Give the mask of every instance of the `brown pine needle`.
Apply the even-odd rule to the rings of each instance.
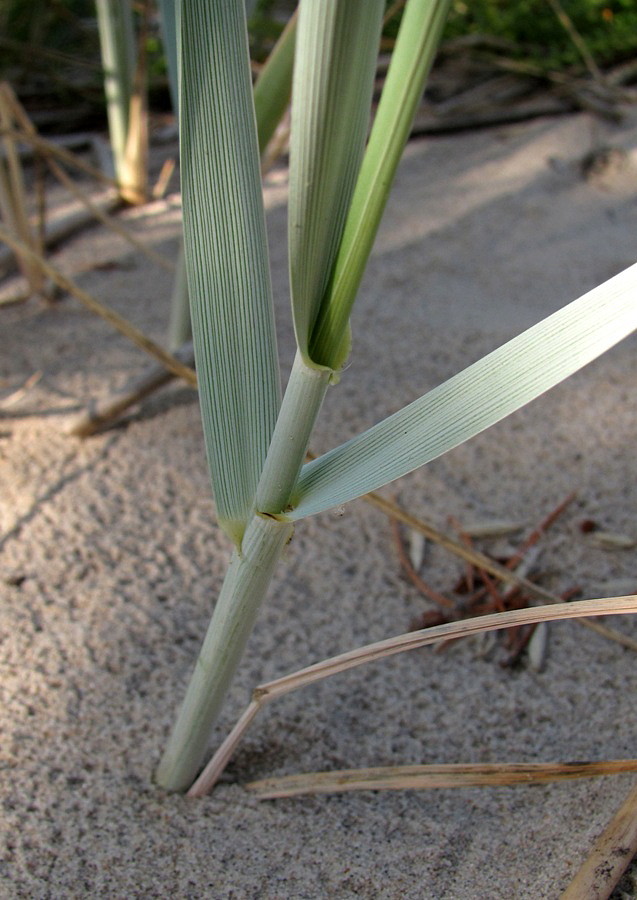
[[[541,785],[554,782],[637,772],[637,759],[597,762],[531,763],[412,765],[392,767],[379,767],[301,774],[268,778],[248,783],[244,786],[261,800],[312,794],[337,793],[365,790],[414,790],[487,786]],[[578,893],[572,895],[573,900],[581,900],[588,895]]]
[[[382,510],[387,515],[420,532],[426,537],[443,547],[458,557],[494,575],[504,582],[522,589],[532,597],[551,603],[561,603],[558,596],[510,570],[476,550],[465,546],[431,524],[408,513],[397,504],[386,499],[376,492],[370,492],[362,498]],[[578,620],[582,625],[604,637],[637,652],[637,641],[600,623],[583,618]]]
[[[506,583],[524,588],[526,592],[539,599],[551,602],[558,602],[553,594],[528,580],[516,575],[504,566],[486,556],[473,548],[464,545],[437,528],[432,524],[414,516],[404,510],[396,503],[386,499],[376,492],[370,492],[362,498],[380,509],[387,515],[420,532],[426,537],[437,543],[458,557],[470,563],[479,569],[483,569]]]
[[[430,599],[440,607],[445,609],[454,610],[455,604],[451,600],[439,592],[425,581],[416,571],[413,566],[405,549],[400,532],[399,525],[396,519],[392,519],[391,523],[392,531],[397,550],[399,561],[405,573],[414,586],[426,597]]]
[[[473,549],[473,541],[471,536],[463,530],[459,521],[454,516],[449,516],[449,523],[457,532],[462,544],[468,548]],[[467,562],[465,564],[465,575],[464,579],[467,593],[472,594],[475,588],[475,566]]]
[[[544,533],[548,530],[575,498],[576,494],[572,492],[560,503],[538,524],[521,544],[516,552],[506,563],[507,568],[514,569],[519,564],[526,553],[537,543]]]

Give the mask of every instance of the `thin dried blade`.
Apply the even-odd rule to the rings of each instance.
[[[596,762],[464,764],[418,765],[366,768],[301,774],[269,778],[248,783],[244,786],[261,800],[312,794],[337,793],[365,790],[413,790],[486,786],[503,786],[541,784],[592,777],[599,777],[637,772],[637,758]]]

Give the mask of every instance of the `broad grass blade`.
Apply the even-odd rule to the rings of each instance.
[[[244,8],[243,1],[210,3],[205,0],[186,0],[181,9],[181,42],[180,130],[185,249],[200,400],[208,460],[220,524],[238,545],[253,507],[256,486],[270,440],[280,401],[280,390],[267,245]]]
[[[314,364],[309,354],[309,342],[330,276],[362,157],[368,129],[374,78],[384,6],[383,0],[303,0],[299,9],[293,81],[291,140],[290,147],[289,240],[290,274],[295,333],[300,353],[307,366]]]
[[[637,265],[634,265],[542,321],[412,403],[362,434],[304,466],[289,517],[294,520],[337,506],[376,489],[438,457],[489,427],[540,395],[603,353],[637,328]]]

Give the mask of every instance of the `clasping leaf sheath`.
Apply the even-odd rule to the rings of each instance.
[[[298,350],[257,493],[257,509],[276,515],[285,512],[306,454],[309,438],[333,373],[330,368],[318,364],[309,351],[311,336],[336,256],[366,141],[384,4],[382,0],[302,0],[299,11],[293,80],[288,243],[293,317]],[[347,333],[337,337],[339,347]]]
[[[383,0],[304,0],[300,5],[293,81],[290,156],[289,227],[288,234],[292,304],[297,345],[306,365],[316,365],[310,351],[310,342],[339,246],[345,221],[362,158],[369,125],[372,95],[384,5]]]
[[[312,332],[309,354],[314,361],[336,370],[342,367],[349,353],[351,343],[347,339],[349,318],[403,150],[434,59],[442,29],[449,10],[450,0],[410,0],[406,5],[387,76],[352,198],[334,266],[330,270]]]

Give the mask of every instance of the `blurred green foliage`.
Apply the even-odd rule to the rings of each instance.
[[[18,0],[0,0],[0,76],[5,77],[14,69],[19,73],[31,71],[37,73],[41,71],[51,75],[55,80],[60,74],[59,65],[71,65],[75,58],[80,71],[99,69],[99,57],[94,56],[96,47],[95,8],[92,0],[30,0],[26,2]]]
[[[39,110],[67,108],[70,114],[69,128],[76,127],[76,119],[102,121],[105,117],[105,107],[99,38],[94,0],[0,0],[0,77],[9,80],[28,109],[35,108]],[[146,45],[149,86],[153,105],[163,108],[168,106],[167,72],[160,36],[158,14],[151,0],[149,29]],[[53,119],[39,121],[40,127],[65,130],[64,122]],[[140,7],[133,4],[134,11],[138,13]]]
[[[102,117],[104,103],[94,0],[0,0],[0,78],[8,78],[27,104],[29,96],[38,106],[69,107],[82,103]],[[476,34],[488,35],[507,42],[510,56],[528,60],[545,69],[583,68],[581,56],[547,0],[454,0],[444,39]],[[603,67],[635,57],[637,53],[637,0],[560,0],[560,4],[583,38],[597,63]],[[256,60],[264,60],[296,5],[295,0],[258,0],[251,18],[251,50]],[[151,7],[151,26],[147,43],[151,106],[168,107],[166,69],[161,46],[158,15],[153,3]],[[386,27],[385,36],[395,36],[400,19],[398,14]],[[388,9],[394,4],[387,0]]]
[[[582,65],[582,59],[567,32],[558,20],[555,12],[548,0],[454,0],[445,35],[446,39],[468,34],[486,34],[511,42],[515,56],[532,60],[546,68],[559,69]],[[608,65],[634,57],[637,51],[637,0],[561,0],[560,5],[582,37],[599,66]]]
[[[90,0],[28,0],[0,0],[0,34],[4,37],[33,46],[48,46],[60,50],[66,49],[70,41],[73,45],[82,44],[86,36],[86,20],[95,15],[94,3]]]
[[[512,57],[530,60],[546,69],[560,69],[583,66],[581,56],[566,30],[560,23],[549,0],[454,0],[442,41],[469,35],[486,35],[508,42]],[[560,5],[584,40],[597,63],[602,67],[637,56],[637,0],[560,0]],[[261,59],[265,57],[295,6],[294,0],[258,0],[251,23],[251,36],[254,58]],[[396,36],[400,22],[399,13],[387,24],[384,33],[389,39]],[[393,8],[394,0],[387,0],[387,10]]]

